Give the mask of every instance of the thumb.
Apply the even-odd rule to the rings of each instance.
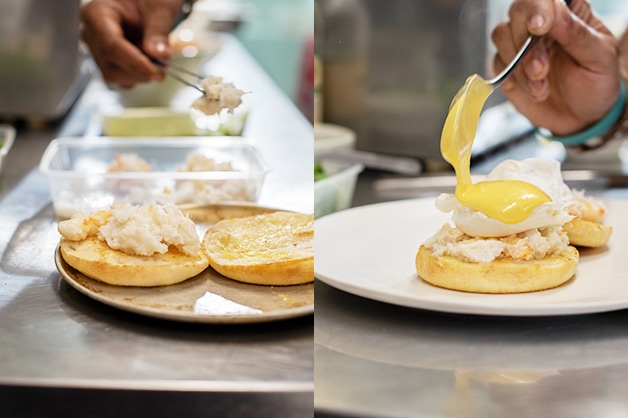
[[[149,56],[166,59],[170,58],[169,34],[172,29],[178,10],[172,10],[166,6],[155,5],[143,11],[144,26],[142,47]]]

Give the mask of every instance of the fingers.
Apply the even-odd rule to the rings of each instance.
[[[573,0],[570,8],[563,0],[515,0],[509,11],[510,20],[507,26],[501,25],[497,27],[493,33],[493,39],[503,62],[509,62],[530,33],[538,36],[545,35],[557,42],[565,53],[572,58],[576,64],[594,72],[602,72],[607,71],[609,67],[616,65],[617,57],[617,41],[609,30],[592,12],[589,2],[584,0]],[[525,63],[527,76],[534,80],[541,78],[543,73],[546,58],[540,48],[534,48],[535,58],[530,57],[526,57]]]
[[[182,1],[172,0],[165,0],[161,1],[156,1],[148,2],[144,1],[139,3],[142,10],[143,20],[144,26],[142,47],[147,54],[153,57],[157,57],[166,59],[170,58],[169,34],[173,28],[174,23],[181,9]]]
[[[516,0],[509,9],[509,17],[512,27],[513,40],[516,45],[521,45],[530,34],[540,36],[545,35],[551,28],[555,17],[554,0]]]
[[[94,38],[87,33],[84,36],[85,41],[90,45],[90,50],[95,61],[99,67],[105,81],[122,86],[131,86],[138,83],[143,83],[155,80],[162,80],[163,76],[141,51],[132,44],[122,38],[104,40],[99,37]]]
[[[125,87],[129,87],[135,84],[159,80],[163,79],[163,75],[158,71],[153,63],[132,44],[123,40],[120,40],[109,48],[103,48],[98,55],[104,57],[105,63],[101,67],[105,80],[112,83]]]
[[[501,86],[503,91],[507,93],[516,87],[526,92],[529,96],[535,100],[544,100],[549,93],[549,86],[546,79],[550,69],[548,52],[544,44],[540,41],[528,54],[514,71],[512,75]],[[498,52],[494,58],[494,62],[493,66],[495,73],[498,73],[506,67],[516,55],[520,46],[517,44],[512,35],[513,31],[510,23],[502,23],[495,28],[492,34],[492,40],[496,47]]]
[[[508,80],[502,84],[502,90],[515,107],[535,125],[545,127],[558,134],[567,134],[581,130],[602,117],[617,99],[619,80],[618,42],[612,34],[594,14],[587,0],[572,0],[570,8],[561,0],[514,0],[510,10],[510,21],[497,26],[492,33],[492,39],[497,49],[493,65],[495,72],[501,71],[514,57],[526,38],[530,33],[542,37],[523,60]]]
[[[543,69],[541,73],[546,75],[530,78],[525,75],[525,66],[524,68],[516,69],[510,77],[503,82],[501,89],[510,100],[516,100],[515,95],[521,99],[526,99],[540,102],[545,100],[549,97],[550,91],[550,87],[547,76],[548,70]],[[507,65],[502,61],[499,55],[494,56],[494,67],[500,71]],[[549,66],[544,65],[544,68]]]
[[[495,70],[499,71],[512,60],[530,35],[543,36],[550,31],[556,18],[554,2],[563,0],[515,0],[509,10],[509,22],[498,25],[492,32],[492,40],[497,48],[499,58],[496,62]],[[526,77],[534,81],[539,81],[546,77],[549,70],[549,62],[546,49],[539,42],[524,59],[522,65],[516,71],[520,78]],[[523,69],[524,74],[520,74]]]
[[[137,15],[130,6],[130,2],[122,2],[106,0],[93,0],[81,8],[82,37],[87,45],[105,80],[109,83],[129,87],[135,84],[155,80],[163,80],[163,75],[150,61],[146,55],[125,36],[123,26],[132,26]]]
[[[601,22],[596,18],[587,2],[574,2],[571,11],[562,1],[555,4],[555,13],[556,19],[549,34],[562,48],[566,53],[574,59],[579,65],[595,72],[604,71],[616,65],[618,53],[618,46],[615,38]]]
[[[510,79],[501,87],[506,93],[515,83],[534,100],[543,100],[549,93],[547,78],[550,73],[550,58],[554,65],[560,61],[561,72],[586,70],[592,73],[610,73],[617,64],[617,42],[609,31],[592,13],[589,3],[583,0],[573,0],[571,9],[561,0],[515,0],[509,10],[510,22],[497,25],[492,34],[492,39],[497,49],[497,56],[494,62],[494,71],[499,71],[512,60],[521,45],[530,34],[539,36],[543,35],[543,41],[538,43],[523,60]],[[552,48],[552,58],[547,48]],[[558,56],[556,49],[561,50]]]

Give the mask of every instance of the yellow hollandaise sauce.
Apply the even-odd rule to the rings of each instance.
[[[483,78],[475,74],[467,79],[464,85],[455,96],[451,104],[441,135],[441,153],[445,160],[451,164],[455,171],[457,183],[455,193],[457,199],[461,204],[507,224],[514,224],[525,220],[540,205],[546,202],[551,202],[551,198],[544,192],[533,184],[518,180],[506,180],[484,181],[473,184],[471,179],[470,168],[470,162],[473,142],[475,138],[479,118],[485,103],[494,89]]]

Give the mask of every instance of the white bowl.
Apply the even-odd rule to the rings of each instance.
[[[348,128],[338,125],[318,123],[314,125],[314,139],[315,155],[317,158],[326,154],[341,150],[349,150],[354,148],[356,139],[356,135],[354,131]]]

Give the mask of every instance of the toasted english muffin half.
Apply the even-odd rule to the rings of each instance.
[[[596,222],[576,217],[569,222],[562,226],[567,234],[570,242],[574,246],[596,248],[601,247],[607,244],[609,240],[613,230],[611,226]]]
[[[204,235],[201,246],[207,257],[212,268],[224,276],[237,281],[262,285],[294,285],[312,282],[314,278],[314,221],[312,215],[281,211],[223,220],[210,227]]]
[[[579,254],[576,248],[571,245],[563,254],[548,256],[541,260],[521,261],[509,259],[497,259],[491,262],[479,263],[465,262],[450,256],[435,256],[430,249],[422,245],[419,249],[416,256],[416,271],[423,280],[436,286],[448,289],[467,292],[499,294],[532,292],[554,288],[566,282],[575,274],[579,258]]]
[[[61,239],[59,246],[60,252],[65,262],[86,276],[112,285],[145,287],[169,285],[184,281],[204,271],[209,265],[207,258],[200,249],[195,255],[188,255],[172,247],[164,254],[156,253],[150,256],[131,255],[109,247],[106,242],[99,239],[94,235],[80,241]]]

